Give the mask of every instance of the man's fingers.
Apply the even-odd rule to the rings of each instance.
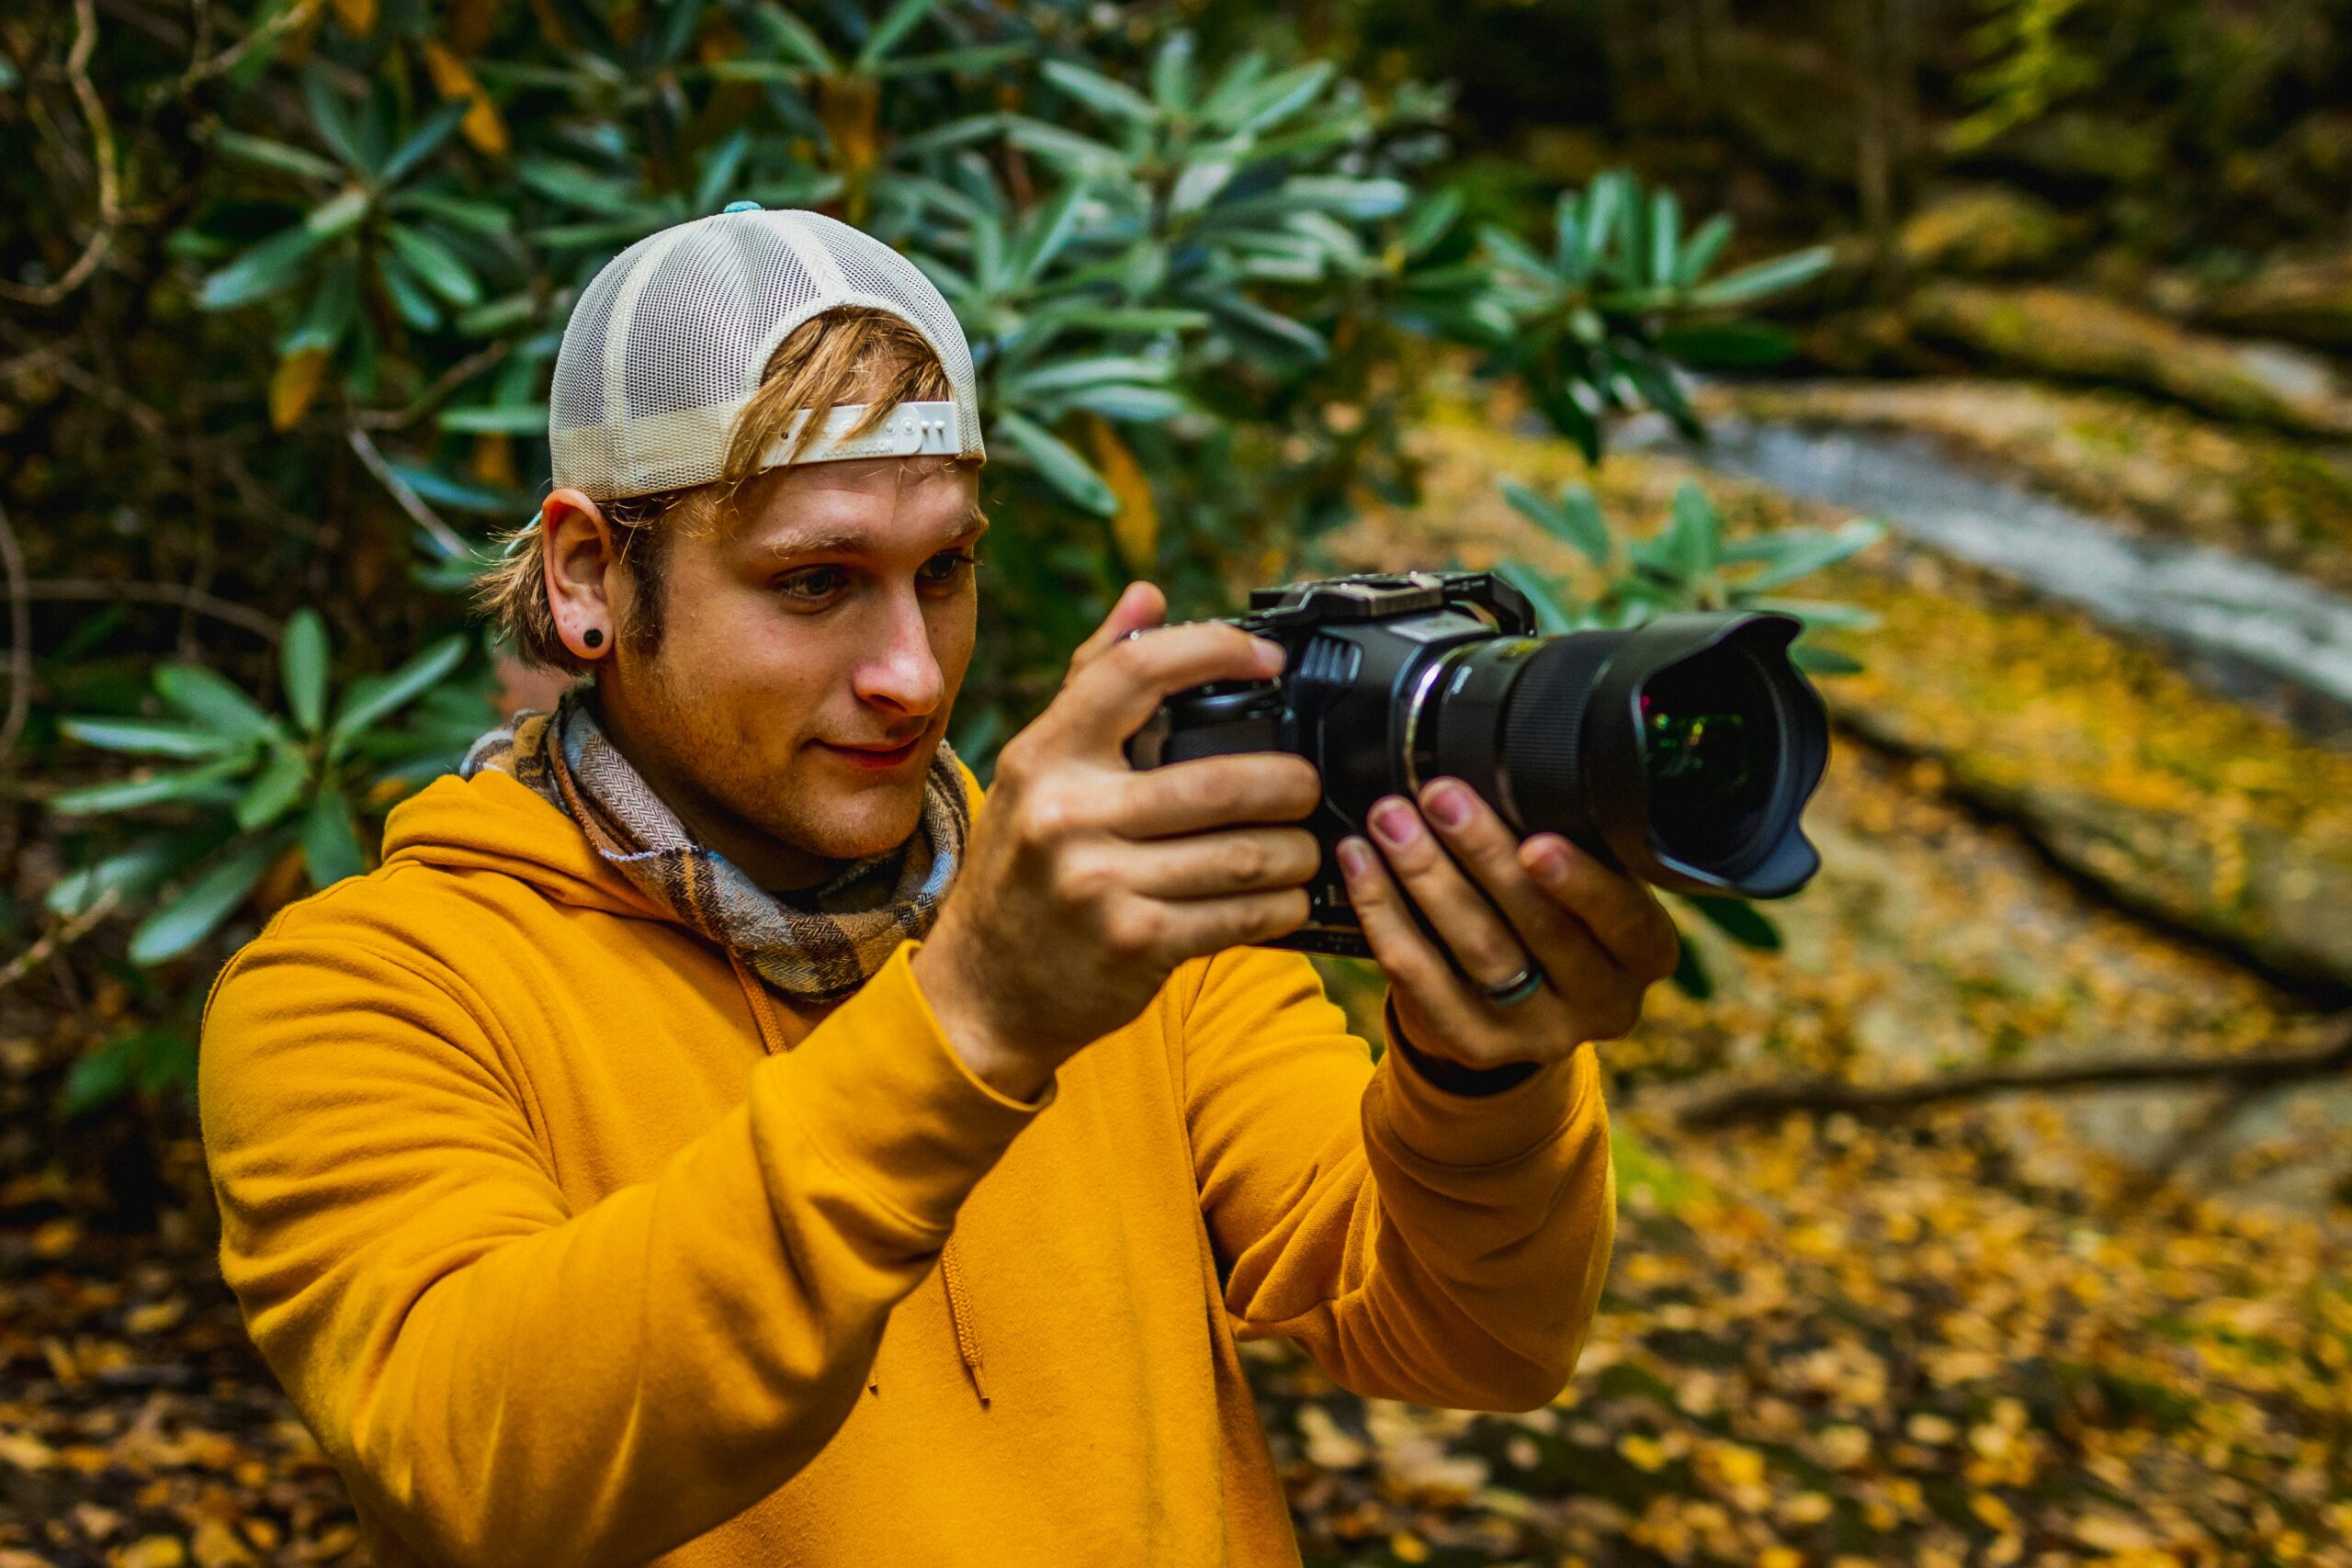
[[[1500,985],[1527,965],[1532,958],[1526,947],[1487,899],[1453,861],[1408,799],[1392,795],[1375,802],[1368,814],[1369,823],[1393,874],[1472,981],[1482,986]]]
[[[1241,823],[1277,823],[1301,820],[1314,811],[1321,800],[1320,776],[1313,765],[1292,752],[1264,751],[1204,757],[1135,773],[1125,782],[1117,830],[1131,840],[1162,839]]]
[[[1313,879],[1320,864],[1320,847],[1311,833],[1296,828],[1250,828],[1122,845],[1118,852],[1129,867],[1127,885],[1133,891],[1162,899],[1195,899],[1303,886]]]
[[[1216,897],[1189,900],[1135,899],[1131,918],[1148,932],[1150,949],[1160,960],[1171,964],[1220,952],[1232,946],[1261,944],[1293,932],[1305,924],[1311,911],[1309,897],[1302,887],[1291,887]]]
[[[1441,778],[1430,782],[1421,792],[1422,811],[1452,853],[1498,908],[1545,969],[1565,976],[1564,962],[1592,951],[1594,941],[1577,919],[1534,879],[1519,856],[1519,836],[1475,790],[1457,779]]]
[[[1377,851],[1364,839],[1351,834],[1340,840],[1337,852],[1347,884],[1349,897],[1364,941],[1392,985],[1412,994],[1418,1006],[1446,1036],[1460,1039],[1476,1026],[1460,1003],[1461,984],[1445,959],[1414,920]]]
[[[1102,623],[1073,651],[1064,683],[1102,652],[1132,631],[1159,626],[1166,615],[1166,597],[1157,586],[1148,581],[1139,581],[1128,583]]]
[[[1556,833],[1538,833],[1520,845],[1520,861],[1553,897],[1577,917],[1621,967],[1647,984],[1671,975],[1679,960],[1679,943],[1674,924],[1655,895],[1645,886],[1608,868]]]
[[[1040,719],[1084,750],[1114,752],[1146,722],[1166,694],[1214,680],[1263,680],[1280,670],[1283,655],[1280,645],[1222,622],[1202,622],[1145,630],[1136,637],[1119,637],[1076,671]]]

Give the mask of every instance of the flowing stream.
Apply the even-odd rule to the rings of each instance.
[[[2054,600],[2072,603],[2124,632],[2161,640],[2187,671],[2230,696],[2273,712],[2321,743],[2352,746],[2352,600],[2286,571],[2212,547],[2154,536],[1993,477],[1946,454],[1929,438],[1911,433],[1717,419],[1703,446],[1682,441],[1660,415],[1628,420],[1616,439],[1619,446],[1673,453],[1709,469],[1801,498],[1883,518],[1894,529],[1943,554],[1997,572]],[[2066,1106],[2074,1135],[2133,1161],[2159,1157],[2197,1090],[2086,1097]],[[2259,1099],[2244,1110],[2216,1147],[2237,1147],[2291,1133],[2293,1112],[2317,1105],[2333,1123],[2352,1123],[2352,1088],[2338,1086]],[[2264,1201],[2312,1212],[2330,1201],[2320,1176],[2300,1168],[2265,1190]]]
[[[2352,736],[2352,601],[2283,570],[2208,546],[2136,535],[2086,512],[1988,477],[1953,461],[1926,437],[1902,433],[1797,426],[1726,418],[1712,423],[1705,446],[1683,442],[1660,417],[1647,414],[1623,427],[1622,446],[1677,452],[1705,468],[1806,499],[1878,515],[1892,527],[1952,557],[2003,573],[2055,598],[2081,604],[2109,624],[2160,637],[2182,649],[2192,670],[2231,694],[2281,709],[2301,728],[2333,740]]]

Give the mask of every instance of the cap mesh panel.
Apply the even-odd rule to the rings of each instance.
[[[971,353],[952,309],[921,270],[880,241],[820,214],[798,211],[745,211],[701,219],[639,241],[605,265],[583,292],[561,339],[551,393],[549,425],[555,482],[604,500],[702,483],[720,478],[733,419],[759,384],[775,346],[808,319],[829,309],[860,305],[900,317],[932,344],[947,377],[964,456],[983,457]],[[606,367],[617,362],[617,397]]]

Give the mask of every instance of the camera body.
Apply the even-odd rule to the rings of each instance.
[[[1305,927],[1271,945],[1370,957],[1335,858],[1342,837],[1364,833],[1370,806],[1391,793],[1415,799],[1430,778],[1456,776],[1478,793],[1520,836],[1555,829],[1603,862],[1676,890],[1777,897],[1804,884],[1819,863],[1795,822],[1826,761],[1826,719],[1817,696],[1784,656],[1800,625],[1781,615],[1666,615],[1638,628],[1539,636],[1527,597],[1492,572],[1360,573],[1254,590],[1246,614],[1220,618],[1285,647],[1284,670],[1271,679],[1213,682],[1170,694],[1126,744],[1128,761],[1140,770],[1216,754],[1280,750],[1306,757],[1320,773],[1324,797],[1304,824],[1323,848]]]
[[[1129,761],[1140,769],[1219,753],[1284,750],[1306,757],[1321,773],[1325,797],[1304,826],[1317,837],[1324,855],[1309,891],[1311,912],[1306,927],[1271,945],[1369,957],[1334,854],[1341,837],[1365,833],[1368,807],[1388,793],[1418,798],[1419,784],[1437,772],[1416,721],[1444,650],[1472,641],[1532,634],[1534,615],[1523,594],[1500,579],[1484,572],[1354,574],[1251,592],[1248,614],[1222,618],[1286,648],[1284,670],[1267,681],[1213,682],[1171,695],[1126,745]]]

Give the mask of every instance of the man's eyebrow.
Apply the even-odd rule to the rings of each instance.
[[[868,535],[856,531],[828,530],[794,533],[771,542],[763,549],[764,554],[786,557],[822,553],[864,553],[871,542]],[[990,525],[986,516],[976,513],[962,519],[958,526],[939,542],[942,548],[956,540],[967,537],[977,540]]]

